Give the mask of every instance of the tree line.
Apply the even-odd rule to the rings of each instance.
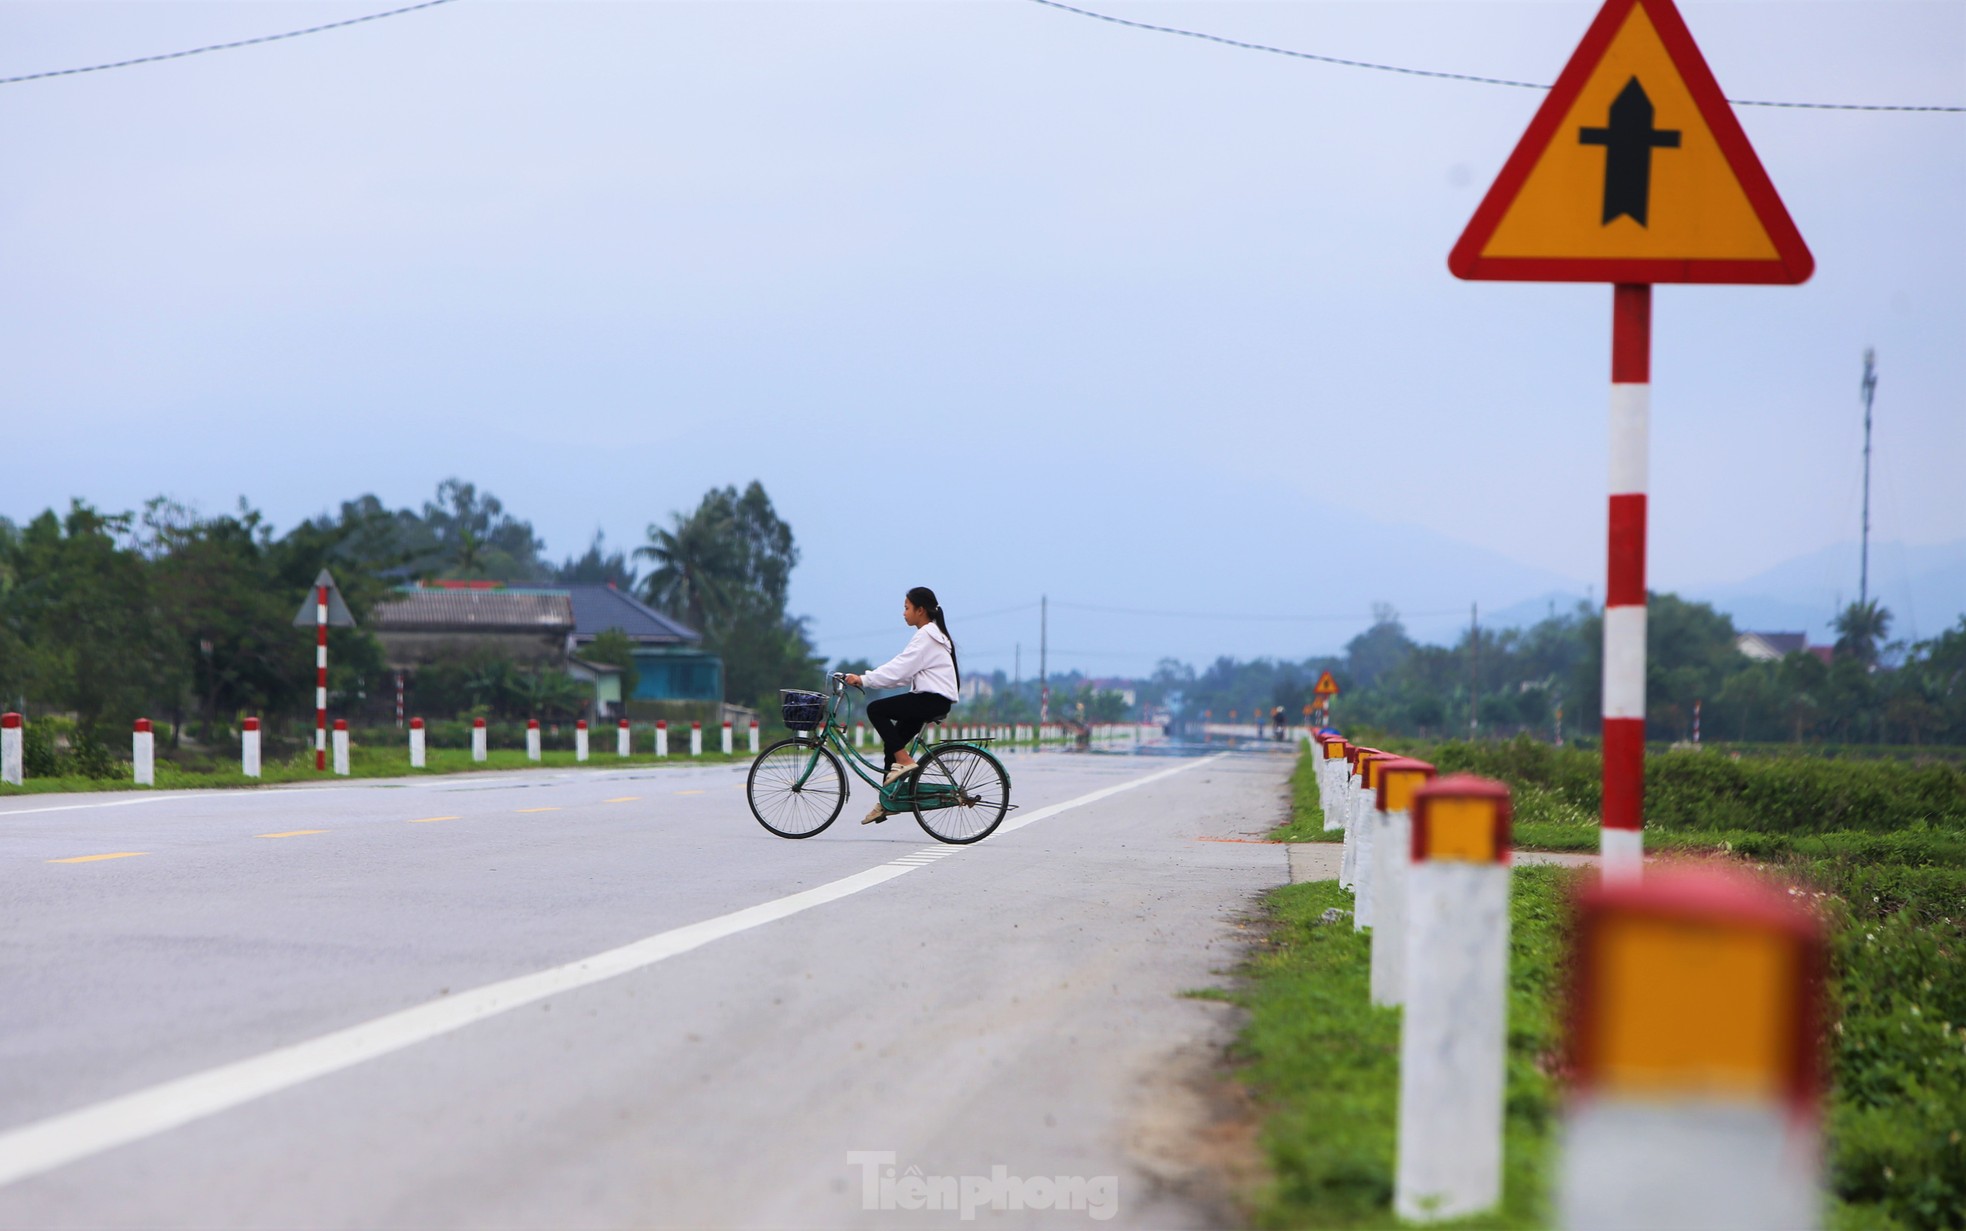
[[[530,525],[471,483],[452,478],[418,508],[393,509],[367,494],[280,533],[247,502],[216,515],[159,496],[137,511],[105,512],[79,500],[19,524],[0,517],[0,708],[72,716],[82,743],[120,743],[135,716],[149,716],[214,733],[240,714],[296,719],[313,711],[314,638],[292,624],[319,569],[330,568],[358,626],[330,631],[329,686],[335,709],[352,714],[378,714],[395,696],[379,644],[365,626],[372,608],[399,584],[420,579],[469,579],[541,584],[617,583],[695,628],[726,662],[726,700],[775,705],[777,686],[821,670],[802,619],[786,613],[789,578],[799,556],[794,537],[760,484],[711,489],[694,509],[649,526],[641,547],[613,551],[599,532],[582,554],[553,562]],[[486,660],[441,664],[431,670],[431,696],[457,708],[542,717],[580,703],[564,674]],[[625,657],[626,639],[603,637],[596,660]]]
[[[1210,710],[1217,722],[1280,705],[1297,722],[1321,672],[1330,670],[1343,690],[1331,709],[1334,722],[1423,738],[1557,735],[1559,706],[1564,737],[1596,736],[1601,705],[1602,619],[1599,611],[1583,605],[1522,628],[1468,630],[1450,647],[1413,642],[1390,607],[1379,608],[1372,625],[1349,642],[1343,654],[1291,660],[1219,660],[1201,671],[1166,659],[1140,690],[1149,703],[1173,702],[1189,718]],[[1833,621],[1837,636],[1830,661],[1803,650],[1776,661],[1756,661],[1740,653],[1733,621],[1707,604],[1656,592],[1648,597],[1647,731],[1653,741],[1686,741],[1692,737],[1697,702],[1703,741],[1932,745],[1966,743],[1966,618],[1934,638],[1915,642],[1889,640],[1891,613],[1875,601],[1851,604]]]

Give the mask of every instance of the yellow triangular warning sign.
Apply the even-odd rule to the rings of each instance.
[[[1331,672],[1327,670],[1322,673],[1314,688],[1314,695],[1321,697],[1336,695],[1341,691]]]
[[[1610,282],[1799,283],[1813,273],[1813,260],[1671,0],[1607,0],[1449,257],[1450,268],[1460,278]]]

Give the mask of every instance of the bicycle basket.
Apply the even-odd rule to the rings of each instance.
[[[819,728],[825,721],[826,699],[824,694],[807,690],[781,689],[783,721],[788,728],[798,732]]]

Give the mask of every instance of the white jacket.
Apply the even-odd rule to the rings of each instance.
[[[863,686],[870,689],[881,689],[905,686],[915,693],[935,693],[955,702],[960,700],[952,644],[938,626],[931,622],[919,627],[902,651],[888,662],[865,673],[861,676]]]

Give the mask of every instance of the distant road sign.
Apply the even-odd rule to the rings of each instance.
[[[1815,263],[1671,0],[1607,0],[1449,256],[1450,270],[1463,279],[1794,284],[1809,278]]]
[[[326,623],[332,627],[354,627],[356,622],[340,593],[329,571],[323,567],[293,621],[295,627],[315,626],[319,620],[318,604],[321,591],[325,587],[327,608]]]
[[[1321,674],[1314,688],[1314,695],[1322,698],[1336,695],[1341,691],[1331,672],[1327,670]]]

